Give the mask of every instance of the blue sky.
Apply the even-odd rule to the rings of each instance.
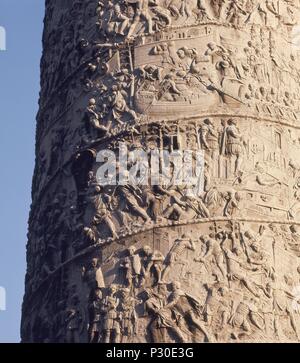
[[[35,117],[37,112],[39,87],[39,65],[41,54],[41,44],[44,9],[44,0],[0,0],[0,25],[6,29],[7,45],[7,51],[0,51],[0,163],[1,167],[0,196],[0,285],[6,289],[7,297],[7,308],[6,312],[0,311],[0,342],[20,342],[20,327],[21,306],[24,289],[25,263],[25,253],[28,213],[31,200],[31,182],[34,164],[35,126]]]

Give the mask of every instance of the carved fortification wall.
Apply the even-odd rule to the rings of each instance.
[[[33,181],[32,206],[29,224],[27,260],[26,291],[23,307],[22,340],[28,342],[194,342],[300,341],[300,164],[298,160],[300,153],[300,52],[293,40],[297,35],[297,22],[300,18],[300,0],[48,0],[43,41],[40,107],[37,124],[36,167]],[[105,149],[117,152],[121,142],[131,150],[204,150],[204,189],[192,197],[183,185],[131,185],[101,186],[96,176],[99,167],[98,152]]]

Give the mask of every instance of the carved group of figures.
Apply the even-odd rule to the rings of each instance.
[[[79,128],[71,131],[68,120],[52,130],[51,145],[45,144],[38,155],[38,166],[34,180],[35,192],[37,196],[57,173],[61,174],[66,162],[80,145],[87,145],[106,136],[113,136],[113,128],[138,134],[139,127],[135,125],[140,121],[140,115],[134,111],[135,96],[145,90],[155,93],[159,100],[167,101],[188,100],[190,91],[194,86],[204,93],[211,92],[219,96],[234,99],[234,95],[226,90],[225,84],[231,85],[232,79],[239,85],[238,89],[243,89],[243,95],[250,104],[254,103],[257,111],[278,117],[286,117],[290,119],[297,119],[298,94],[292,86],[293,92],[286,88],[279,88],[278,84],[297,84],[299,70],[296,65],[296,59],[292,54],[289,60],[276,53],[275,39],[263,33],[263,28],[252,26],[251,40],[245,47],[242,60],[228,44],[207,43],[206,48],[199,51],[194,48],[181,47],[177,49],[174,42],[157,43],[150,51],[150,56],[160,57],[163,68],[156,65],[142,66],[134,69],[134,53],[131,48],[123,44],[120,49],[114,49],[114,45],[102,45],[96,42],[80,40],[80,44],[91,57],[83,71],[82,83],[87,91],[94,96],[88,100],[85,112],[82,116]],[[125,35],[125,27],[123,26],[124,8],[132,7],[132,15],[137,14],[145,20],[144,9],[159,9],[161,4],[147,2],[126,4],[109,1],[98,4],[97,14],[108,14],[110,21],[114,19],[121,23],[122,31]],[[231,136],[223,144],[222,152],[236,157],[235,173],[239,172],[243,147],[233,124]],[[93,2],[89,1],[84,5],[78,2],[73,3],[72,12],[63,11],[63,16],[58,25],[82,17],[86,19],[93,11]],[[180,5],[175,2],[166,6],[176,18],[194,6],[203,9],[200,2],[193,4],[183,1]],[[203,147],[213,158],[218,146],[213,131],[207,131],[211,150],[202,135]],[[222,18],[223,9],[235,7],[227,2],[217,3],[212,5],[214,15]],[[50,118],[54,118],[57,103],[47,116],[44,112],[38,126],[41,131]],[[54,26],[48,33],[49,38],[53,37],[55,46],[60,44],[54,33],[59,31]],[[149,218],[136,207],[136,203],[132,197],[132,207],[146,222]],[[71,41],[69,48],[76,49],[76,41]],[[74,35],[80,37],[81,33],[71,27]],[[48,17],[54,16],[55,7],[48,13]],[[266,8],[274,8],[271,1],[267,3]],[[61,64],[69,57],[61,56]],[[64,157],[60,156],[62,147],[65,152]],[[252,82],[244,82],[251,75]],[[259,12],[264,7],[260,3]],[[84,21],[86,28],[90,22]],[[66,53],[69,47],[63,47]],[[208,216],[207,211],[201,213]],[[51,41],[45,39],[46,44]],[[273,66],[269,64],[270,58]],[[218,76],[214,75],[217,70]]]
[[[134,104],[140,113],[153,113],[152,108],[157,107],[158,116],[164,115],[165,110],[158,107],[175,101],[182,108],[177,110],[182,113],[186,107],[193,107],[188,112],[195,112],[202,104],[206,108],[210,105],[227,104],[251,107],[253,113],[275,118],[280,118],[284,117],[294,122],[298,120],[300,94],[298,85],[299,71],[296,60],[295,55],[291,53],[289,59],[284,58],[282,54],[277,54],[274,48],[274,40],[271,33],[266,36],[261,29],[254,28],[252,32],[252,39],[245,44],[243,51],[226,44],[217,44],[211,41],[200,50],[176,45],[175,41],[158,42],[153,48],[149,48],[149,57],[155,59],[151,62],[133,69],[134,55],[130,47],[119,50],[116,48],[110,61],[104,63],[103,58],[89,65],[87,76],[85,83],[93,88],[99,75],[99,67],[108,71],[107,75],[101,80],[96,97],[90,99],[86,112],[86,119],[88,123],[87,133],[92,140],[110,135],[111,128],[125,126],[127,120],[134,124],[141,120],[141,115],[132,110]],[[122,65],[121,58],[128,60]],[[111,65],[117,60],[119,65]],[[169,117],[173,111],[168,110]]]
[[[105,134],[115,119],[117,127],[124,117],[135,121],[142,116],[133,112],[134,98],[139,105],[141,96],[146,91],[155,92],[155,101],[189,101],[201,103],[201,96],[213,94],[212,102],[216,102],[216,95],[225,103],[239,102],[253,105],[260,104],[257,111],[276,117],[283,117],[290,107],[296,108],[299,101],[298,79],[299,75],[295,54],[291,54],[287,57],[278,51],[278,46],[287,40],[281,38],[273,38],[270,31],[265,32],[262,24],[250,23],[249,28],[252,37],[236,49],[231,45],[230,34],[218,44],[212,39],[198,49],[181,46],[172,41],[160,42],[151,50],[149,56],[161,56],[162,64],[152,64],[135,67],[135,45],[121,40],[121,44],[108,44],[106,40],[99,40],[90,28],[98,13],[102,20],[103,26],[113,33],[125,33],[125,27],[131,33],[142,24],[141,19],[149,19],[148,12],[154,11],[156,16],[169,11],[175,16],[189,12],[193,7],[201,9],[206,8],[201,2],[193,1],[165,1],[169,4],[160,4],[156,1],[108,2],[99,2],[98,9],[96,2],[90,0],[84,4],[75,2],[71,11],[64,10],[56,27],[49,28],[44,39],[45,49],[43,60],[42,89],[39,134],[45,132],[48,116],[46,111],[50,110],[52,121],[62,117],[82,92],[87,92],[96,99],[91,98],[87,107],[92,132]],[[272,1],[265,1],[269,5],[253,4],[254,13],[262,8],[275,9],[278,15],[285,7],[275,6]],[[217,7],[233,9],[238,2],[234,1],[221,1]],[[132,25],[127,18],[125,8],[131,8]],[[55,11],[53,6],[53,11],[48,11],[49,23]],[[214,14],[224,12],[215,10],[215,5],[211,4]],[[71,24],[62,30],[62,24]],[[285,19],[281,14],[276,19]],[[64,87],[71,82],[73,87]],[[193,19],[189,13],[188,20]],[[255,17],[252,10],[250,15]],[[47,99],[48,105],[43,103]],[[291,114],[292,119],[297,116]]]
[[[272,27],[274,28],[292,26],[296,23],[297,15],[299,12],[299,4],[292,3],[289,1],[283,1],[279,6],[278,2],[266,0],[261,2],[254,0],[217,0],[213,1],[199,0],[126,0],[122,1],[104,0],[99,2],[97,10],[97,14],[99,18],[99,29],[104,38],[109,39],[113,36],[119,35],[128,38],[144,33],[149,34],[164,29],[177,26],[190,25],[213,22],[226,23],[236,28],[241,28],[253,23],[259,25]]]
[[[264,203],[266,208],[274,203],[277,208],[282,208],[282,213],[286,219],[295,219],[299,208],[299,201],[297,185],[298,172],[288,181],[285,173],[291,174],[293,169],[288,164],[292,165],[292,160],[285,160],[284,164],[276,165],[280,161],[270,160],[275,155],[266,153],[267,147],[260,151],[250,143],[246,135],[242,133],[234,119],[222,120],[220,124],[208,119],[204,119],[198,130],[194,125],[187,138],[188,144],[184,146],[185,141],[175,126],[173,137],[163,137],[164,145],[160,144],[159,138],[152,140],[153,146],[165,150],[171,151],[179,145],[184,149],[204,149],[204,156],[202,174],[188,185],[184,183],[175,184],[176,165],[170,168],[171,176],[165,179],[161,178],[159,184],[151,186],[147,179],[149,175],[144,176],[140,185],[100,185],[101,181],[91,174],[91,179],[88,183],[86,195],[86,202],[85,225],[90,228],[100,237],[97,231],[99,227],[103,236],[103,227],[108,230],[107,238],[117,238],[131,230],[139,229],[144,225],[150,227],[152,223],[159,224],[169,221],[182,222],[205,218],[212,218],[216,216],[231,217],[241,215],[244,201],[249,190],[261,193],[260,200],[253,201],[254,205]],[[285,202],[281,205],[272,199],[274,190],[290,199],[290,203]],[[272,137],[276,148],[282,149],[282,137],[276,131]],[[150,152],[146,141],[146,146],[133,146],[132,151],[143,151],[148,159]],[[142,171],[142,163],[135,160],[128,165],[128,169],[135,167]],[[218,185],[218,179],[227,180],[222,187]],[[264,155],[262,159],[255,157],[257,161],[253,157],[260,154]],[[284,173],[274,171],[284,167]],[[248,209],[251,202],[248,198]]]
[[[147,246],[131,247],[118,259],[118,280],[109,286],[105,284],[105,276],[95,259],[82,273],[82,279],[90,293],[83,297],[81,289],[75,286],[67,287],[68,264],[83,251],[107,246],[125,237],[154,227],[184,225],[204,219],[244,217],[246,202],[251,218],[297,220],[300,209],[300,169],[294,156],[299,150],[298,126],[300,93],[299,84],[300,71],[297,51],[280,52],[280,47],[287,44],[299,13],[299,5],[297,1],[189,0],[129,0],[75,1],[70,6],[48,1],[42,65],[42,87],[37,135],[37,165],[33,182],[33,206],[29,224],[27,287],[26,298],[44,292],[49,281],[58,281],[67,292],[55,291],[55,305],[50,312],[45,306],[53,299],[47,294],[35,321],[24,328],[33,341],[79,342],[88,334],[90,342],[133,341],[137,339],[140,325],[147,328],[149,341],[198,341],[261,340],[273,334],[280,339],[299,340],[298,314],[290,303],[296,298],[292,291],[296,282],[290,275],[278,276],[274,260],[265,254],[263,228],[256,234],[247,230],[217,231],[203,235],[197,240],[178,238],[170,250],[162,252]],[[157,185],[119,186],[102,186],[96,178],[96,152],[106,147],[117,152],[119,141],[148,153],[151,148],[170,151],[188,149],[204,151],[203,189],[199,190],[198,179],[193,186],[172,185],[172,178]],[[278,227],[271,224],[268,228],[274,236],[273,249],[278,245],[293,258],[300,257],[300,239],[297,223]],[[195,297],[189,294],[188,278],[192,273],[179,257],[187,252],[192,255],[192,266],[202,269],[198,283],[203,295]],[[199,116],[196,121],[182,120],[200,114],[218,114],[221,109],[222,117]],[[273,125],[261,120],[257,131],[253,119],[262,117],[275,121]],[[237,109],[251,118],[238,115]],[[178,117],[178,122],[167,121]],[[49,292],[56,289],[50,284]]]
[[[230,232],[217,227],[216,231],[195,240],[185,234],[176,240],[165,258],[160,251],[145,246],[138,251],[134,246],[128,248],[117,264],[122,282],[116,287],[108,289],[108,297],[115,295],[111,324],[115,339],[121,331],[123,336],[130,337],[122,328],[130,323],[131,339],[138,328],[138,316],[149,316],[147,327],[150,341],[156,342],[167,341],[185,342],[199,340],[211,342],[236,340],[246,341],[250,339],[260,341],[272,331],[277,340],[283,339],[286,333],[288,339],[299,341],[298,320],[298,311],[293,303],[298,296],[294,289],[298,282],[292,274],[279,275],[274,264],[274,254],[279,245],[283,244],[282,232],[276,225],[260,226],[257,233],[236,222]],[[181,276],[182,281],[186,282],[186,277],[192,269],[184,259],[187,250],[195,263],[199,264],[205,269],[199,286],[202,290],[201,298],[192,296],[183,289],[178,281],[170,282],[177,275]],[[266,246],[266,234],[271,233],[272,250]],[[127,314],[123,323],[123,309],[131,311],[131,321],[127,321]],[[191,282],[192,292],[197,287],[196,279]],[[294,235],[298,233],[294,225],[290,227]],[[125,309],[124,298],[124,291],[129,309]],[[118,293],[122,297],[118,306],[117,302]],[[183,269],[178,273],[179,265],[184,265]],[[101,321],[105,324],[105,313]]]
[[[273,141],[269,151],[267,145],[267,133],[263,134],[264,148],[257,141],[252,144],[236,119],[218,120],[205,118],[198,123],[192,123],[184,129],[178,124],[160,126],[156,125],[140,130],[138,134],[119,140],[129,146],[129,153],[137,150],[145,153],[147,160],[153,147],[162,151],[203,150],[204,154],[202,174],[193,180],[193,184],[187,185],[183,183],[178,185],[174,184],[175,167],[170,164],[171,176],[160,179],[160,183],[152,186],[144,181],[139,185],[103,185],[96,175],[95,162],[96,151],[90,160],[79,157],[77,167],[64,172],[62,181],[52,193],[56,194],[56,198],[48,197],[31,217],[29,238],[33,241],[28,250],[28,279],[34,291],[42,281],[61,265],[83,250],[91,246],[104,244],[145,228],[150,230],[154,225],[184,224],[206,218],[212,219],[216,217],[231,218],[244,215],[244,208],[255,210],[257,214],[262,213],[269,219],[270,208],[274,208],[274,218],[297,220],[300,208],[299,183],[299,167],[295,159],[284,158],[281,151],[286,149],[286,142],[297,147],[290,156],[298,150],[297,141],[292,134],[283,135],[282,130],[275,128],[269,136]],[[123,144],[115,141],[105,147],[115,152],[116,157]],[[142,169],[141,161],[133,160],[128,162],[128,168]],[[282,195],[282,202],[278,201],[276,194]],[[41,271],[33,280],[34,271]],[[72,180],[71,184],[64,184],[66,180]],[[222,186],[218,181],[223,180]],[[252,197],[248,198],[251,190]]]
[[[82,79],[85,85],[92,88],[88,91],[92,97],[87,100],[86,109],[81,114],[80,124],[73,130],[69,129],[68,120],[52,129],[51,145],[47,144],[43,145],[38,157],[39,168],[36,172],[34,182],[37,195],[41,190],[41,186],[47,185],[54,176],[62,170],[78,148],[86,147],[91,144],[124,133],[137,135],[140,131],[140,125],[143,119],[134,106],[137,102],[137,108],[146,113],[152,109],[164,113],[166,105],[161,111],[158,105],[165,105],[171,102],[178,103],[178,107],[193,107],[186,112],[194,112],[202,102],[205,107],[221,102],[231,104],[235,102],[248,114],[251,106],[251,114],[277,119],[286,119],[295,124],[299,117],[299,91],[297,83],[299,71],[296,66],[296,59],[291,55],[291,62],[279,65],[279,58],[273,60],[274,68],[268,64],[270,59],[269,54],[266,58],[256,57],[261,62],[267,59],[266,63],[258,65],[257,69],[247,81],[245,73],[256,67],[255,63],[249,68],[249,64],[232,58],[231,51],[215,43],[209,43],[206,55],[200,56],[195,49],[181,48],[172,50],[171,42],[156,46],[154,50],[164,58],[163,67],[153,64],[132,70],[132,51],[126,50],[127,65],[120,70],[119,66],[97,81],[99,69],[97,63],[90,63]],[[227,64],[232,74],[227,76],[219,67],[220,63]],[[258,51],[251,43],[246,52]],[[64,157],[61,156],[61,149],[65,150]],[[274,78],[269,72],[274,69]],[[289,87],[288,84],[295,84],[295,87]],[[99,67],[104,66],[100,60]],[[255,77],[256,72],[261,73]],[[286,82],[286,87],[281,86]],[[45,115],[44,121],[48,120]]]
[[[299,87],[296,82],[299,77],[299,68],[293,53],[287,58],[278,52],[275,39],[271,32],[267,33],[262,29],[253,27],[251,31],[251,37],[238,47],[232,45],[228,38],[220,36],[222,42],[218,43],[212,41],[206,44],[198,34],[198,38],[191,32],[190,36],[185,36],[186,42],[178,40],[161,40],[154,46],[143,46],[149,52],[148,57],[153,61],[139,66],[136,87],[136,106],[142,111],[159,116],[165,112],[162,106],[171,102],[178,103],[178,112],[196,112],[200,105],[208,109],[210,105],[214,107],[225,104],[233,108],[250,107],[253,113],[275,118],[285,117],[296,122],[299,109]],[[143,45],[136,50],[140,63],[139,53],[142,53]],[[194,39],[200,40],[198,44]]]
[[[46,5],[47,9],[45,21],[45,30],[43,39],[44,49],[42,60],[42,72],[41,77],[43,84],[41,95],[41,106],[43,107],[46,100],[58,86],[62,85],[66,80],[82,63],[87,56],[88,59],[89,42],[86,40],[87,34],[91,34],[91,27],[93,27],[93,19],[95,16],[95,11],[96,5],[94,0],[80,1],[77,0],[72,2],[70,7],[60,3],[58,7],[55,2],[48,1]]]
[[[297,123],[299,116],[299,70],[296,51],[289,49],[287,56],[279,50],[283,43],[288,44],[282,33],[264,29],[265,21],[260,25],[249,21],[249,32],[247,36],[240,34],[244,40],[237,46],[233,46],[232,33],[225,29],[224,36],[203,28],[188,29],[172,41],[172,31],[161,34],[147,50],[148,54],[139,54],[147,44],[121,39],[110,43],[94,34],[97,13],[102,19],[102,25],[112,24],[109,31],[126,34],[134,28],[133,34],[147,18],[145,11],[152,13],[154,23],[162,10],[171,12],[171,17],[181,17],[192,9],[203,9],[211,6],[210,20],[216,16],[226,23],[225,9],[233,9],[238,2],[223,1],[205,5],[205,2],[169,1],[165,5],[158,2],[125,2],[106,1],[97,3],[92,1],[74,2],[71,11],[63,8],[56,25],[48,28],[44,38],[45,50],[43,58],[42,91],[37,136],[41,146],[34,182],[36,194],[42,191],[40,186],[49,183],[52,177],[63,168],[78,149],[99,140],[125,132],[136,132],[139,123],[145,121],[151,113],[155,119],[161,114],[168,117],[182,113],[193,115],[203,108],[221,106],[245,108],[245,112],[279,120],[284,119]],[[272,1],[266,1],[266,5],[257,4],[250,5],[251,1],[237,7],[253,8],[254,12],[272,14],[279,22],[286,18],[284,9],[299,5],[288,2],[275,6]],[[54,5],[49,4],[48,19],[52,23],[57,11]],[[133,22],[128,21],[126,12],[129,7],[130,17]],[[84,99],[85,105],[76,103],[80,99]],[[59,154],[62,147],[64,151],[64,158]],[[201,41],[202,31],[206,36]],[[258,18],[250,12],[253,19]],[[175,107],[169,107],[170,101]],[[294,13],[290,8],[288,14]],[[188,19],[193,19],[189,13]]]
[[[221,342],[278,340],[299,341],[299,284],[300,280],[299,249],[299,235],[298,226],[294,225],[288,226],[271,224],[259,226],[257,232],[247,224],[233,221],[224,225],[216,223],[208,229],[208,234],[189,235],[183,234],[175,240],[165,255],[158,249],[137,242],[126,249],[118,249],[101,262],[95,257],[81,272],[82,282],[78,281],[68,289],[66,297],[55,304],[55,313],[50,315],[51,303],[46,312],[42,308],[33,325],[31,334],[45,342],[82,342],[87,340],[92,343],[105,342],[133,342],[137,341],[160,342]],[[293,259],[293,263],[283,271],[280,265],[286,262],[296,248],[299,256]]]

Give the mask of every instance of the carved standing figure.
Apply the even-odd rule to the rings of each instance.
[[[166,258],[165,262],[166,266],[162,274],[162,280],[166,281],[165,280],[170,269],[175,265],[176,261],[178,261],[180,257],[182,257],[183,252],[187,249],[195,252],[195,248],[194,243],[191,238],[184,234],[183,234],[181,238],[175,240],[174,244]]]
[[[112,284],[108,289],[108,294],[103,300],[102,306],[103,320],[103,327],[104,343],[119,343],[121,338],[121,332],[120,325],[119,314],[117,310],[120,301],[116,296],[118,289],[116,285]]]

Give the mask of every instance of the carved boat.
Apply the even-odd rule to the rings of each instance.
[[[190,99],[174,101],[160,101],[155,98],[153,92],[142,92],[137,95],[135,101],[135,105],[138,112],[152,116],[163,118],[170,118],[183,113],[183,109],[185,115],[191,116],[199,113],[204,110],[208,110],[212,107],[216,108],[216,104],[220,104],[220,98],[217,92],[212,92],[208,94],[204,94],[198,95]]]

